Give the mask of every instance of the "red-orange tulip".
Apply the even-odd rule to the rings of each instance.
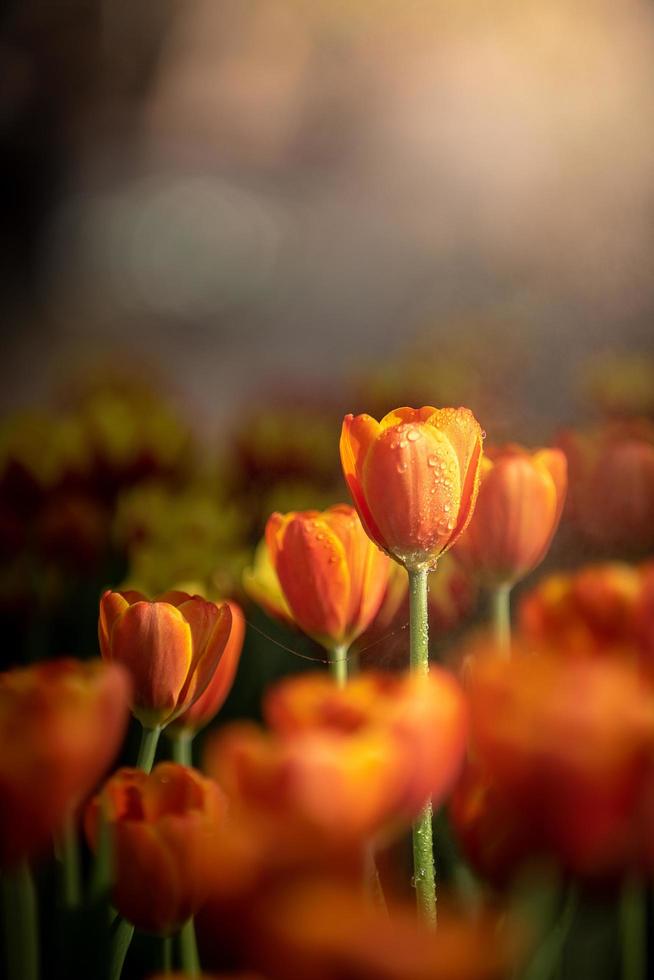
[[[132,711],[145,727],[153,728],[167,724],[190,706],[206,688],[226,647],[232,626],[232,615],[228,604],[215,604],[200,597],[177,591],[167,592],[152,602],[136,591],[118,592],[106,591],[100,602],[99,637],[102,654],[105,659],[124,664],[130,671],[134,684]]]
[[[468,674],[472,744],[490,781],[560,860],[577,872],[602,874],[622,869],[633,846],[634,818],[652,776],[654,744],[654,692],[629,666],[614,658],[592,659],[562,658],[557,654],[530,654],[523,649],[510,663],[495,657],[474,660]]]
[[[592,433],[569,431],[562,434],[559,443],[568,458],[569,476],[568,515],[587,538],[606,547],[621,547],[636,551],[650,548],[654,542],[654,426],[645,422],[636,424],[607,426]]]
[[[210,722],[222,707],[230,692],[236,675],[245,636],[245,620],[239,606],[234,601],[227,601],[232,615],[232,627],[222,656],[207,687],[197,700],[171,723],[169,731],[176,732],[196,732]]]
[[[637,611],[642,591],[641,575],[639,569],[624,563],[612,562],[585,566],[573,572],[555,574],[544,579],[532,590],[522,597],[518,609],[518,623],[520,631],[526,639],[566,655],[575,654],[586,656],[606,652],[631,650],[635,654]]]
[[[489,451],[482,461],[480,490],[472,520],[455,545],[455,554],[463,564],[489,586],[511,585],[521,579],[540,563],[547,551],[559,523],[567,488],[567,466],[563,451],[556,449],[542,449],[531,453],[514,445]]]
[[[478,489],[483,433],[472,413],[466,408],[435,408],[427,406],[420,409],[404,407],[390,412],[379,422],[367,415],[346,416],[343,423],[340,445],[342,467],[353,499],[367,533],[382,549],[411,571],[433,567],[442,553],[452,546],[468,524],[474,508]]]
[[[368,538],[354,509],[347,505],[336,505],[323,512],[311,511],[274,514],[269,518],[266,528],[266,541],[269,554],[287,604],[295,622],[301,629],[328,649],[350,645],[372,622],[382,602],[387,586],[390,562]]]
[[[201,908],[210,893],[215,875],[219,873],[220,831],[225,819],[226,807],[224,796],[217,784],[190,768],[167,762],[157,765],[150,775],[136,769],[121,769],[110,778],[99,795],[89,804],[85,817],[86,833],[92,848],[97,848],[102,811],[108,821],[114,852],[114,903],[121,914],[137,927],[146,931],[165,934],[175,930]]]
[[[300,838],[312,833],[330,842],[358,842],[398,822],[406,823],[417,814],[431,795],[441,798],[453,782],[463,758],[466,736],[466,711],[463,697],[454,678],[435,668],[427,677],[367,673],[353,679],[345,689],[337,689],[326,675],[304,675],[279,684],[266,698],[265,713],[276,734],[268,734],[252,725],[234,725],[219,734],[207,744],[205,763],[240,805],[265,812],[266,818],[294,831]]]
[[[30,858],[47,845],[50,837],[60,831],[66,818],[94,788],[119,751],[129,717],[130,680],[127,673],[121,666],[65,659],[0,674],[0,869]]]

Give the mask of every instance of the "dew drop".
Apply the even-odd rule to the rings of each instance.
[[[412,442],[418,441],[421,437],[420,431],[412,427],[407,434],[407,439]]]

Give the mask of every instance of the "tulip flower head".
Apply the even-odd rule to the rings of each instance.
[[[454,552],[459,560],[485,584],[494,587],[513,584],[525,576],[543,560],[560,520],[567,488],[566,457],[560,449],[546,449],[530,452],[513,445],[489,451],[482,461],[480,490],[472,520],[456,544]]]
[[[323,512],[310,511],[271,515],[266,526],[266,542],[269,555],[288,609],[297,625],[328,650],[349,646],[371,623],[378,611],[387,588],[390,562],[367,537],[355,509],[347,505],[336,505]]]
[[[471,519],[478,491],[483,433],[472,413],[466,408],[435,408],[427,406],[420,409],[400,408],[389,413],[379,422],[367,415],[345,416],[340,443],[342,467],[354,502],[366,531],[380,548],[411,571],[434,567],[440,555],[455,543]]]
[[[132,675],[134,685],[132,711],[145,728],[163,727],[190,707],[206,688],[228,643],[232,627],[232,614],[228,603],[217,604],[183,592],[167,592],[152,602],[136,591],[121,592],[106,591],[100,602],[99,637],[102,654],[107,661],[123,663]]]
[[[221,826],[225,819],[226,807],[224,795],[216,783],[185,766],[165,762],[160,764],[149,774],[137,769],[123,768],[114,774],[88,806],[85,815],[86,834],[93,849],[98,847],[101,812],[105,814],[109,825],[115,854],[115,880],[113,900],[120,913],[138,928],[154,933],[169,934],[200,909],[210,893],[219,856]]]
[[[33,857],[46,846],[50,838],[61,831],[65,820],[93,790],[119,751],[129,719],[130,677],[121,665],[63,659],[0,674],[0,844],[0,868],[6,868]]]

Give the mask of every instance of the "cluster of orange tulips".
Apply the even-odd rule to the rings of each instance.
[[[562,917],[546,923],[509,914],[515,883],[526,875],[558,874],[563,892],[594,883],[621,891],[623,980],[646,980],[646,885],[654,870],[654,564],[605,563],[551,576],[520,597],[512,627],[511,590],[542,561],[557,529],[566,500],[567,464],[564,449],[483,448],[485,434],[469,409],[399,408],[378,421],[367,415],[345,417],[340,444],[342,468],[354,505],[272,515],[243,588],[270,616],[307,634],[323,648],[330,669],[286,678],[265,692],[261,724],[239,720],[203,738],[200,772],[192,767],[193,738],[223,707],[238,668],[247,624],[240,606],[173,589],[152,600],[135,591],[105,591],[99,603],[100,662],[60,660],[0,674],[0,857],[6,918],[5,951],[9,980],[35,980],[39,976],[139,976],[132,941],[134,930],[158,936],[163,973],[199,977],[201,968],[271,980],[480,980],[556,976],[566,927]],[[490,593],[492,628],[459,643],[444,665],[429,664],[429,588],[450,560]],[[79,925],[92,921],[97,941],[51,970],[40,955],[32,866],[42,869],[53,846],[59,866],[67,943],[76,946]],[[405,670],[355,669],[357,642],[402,620],[407,599],[409,627]],[[100,784],[122,755],[130,712],[140,725],[141,741],[133,767],[122,766]],[[450,892],[445,907],[437,906],[435,863],[448,848]],[[414,909],[404,885],[402,839],[412,829]],[[433,807],[448,829],[432,837]],[[88,848],[80,863],[80,827]],[[165,743],[168,760],[154,764]]]

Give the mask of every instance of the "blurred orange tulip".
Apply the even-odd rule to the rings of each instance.
[[[259,543],[256,548],[252,565],[246,568],[243,573],[243,587],[248,597],[265,611],[268,616],[286,625],[294,626],[294,619],[283,592],[264,537]]]
[[[490,781],[565,865],[578,873],[601,874],[622,869],[633,844],[633,819],[652,774],[654,755],[654,691],[629,666],[616,659],[588,660],[562,658],[556,654],[531,653],[521,650],[509,664],[501,658],[478,656],[469,667],[467,678],[471,715],[471,742]]]
[[[518,608],[518,628],[526,639],[567,655],[574,654],[586,656],[615,651],[636,653],[635,644],[638,606],[642,589],[640,571],[635,567],[624,563],[613,562],[589,565],[569,573],[559,573],[545,578],[531,591],[522,596]]]
[[[387,587],[390,562],[368,538],[354,509],[347,505],[336,505],[323,512],[314,511],[294,512],[284,515],[276,513],[269,518],[266,528],[266,540],[269,554],[286,602],[296,624],[306,633],[329,650],[348,646],[369,626],[379,609]]]
[[[420,810],[431,795],[442,798],[456,777],[466,745],[466,711],[463,696],[454,678],[436,667],[427,677],[384,675],[370,672],[354,678],[345,689],[336,689],[326,675],[303,675],[281,683],[269,693],[263,710],[275,733],[270,735],[251,725],[232,725],[207,744],[205,766],[243,806],[264,809],[268,818],[307,833],[346,843],[364,839],[398,822],[407,824]]]
[[[561,435],[559,443],[568,458],[569,488],[567,513],[578,529],[590,540],[605,547],[618,547],[639,553],[654,544],[654,424],[644,422],[607,426],[594,432],[586,433],[570,430]]]
[[[31,858],[46,846],[52,835],[60,832],[66,819],[94,788],[118,753],[126,730],[129,714],[130,681],[127,672],[119,665],[63,659],[0,674],[0,868],[6,868]]]
[[[231,690],[239,663],[245,635],[245,619],[239,606],[234,601],[227,601],[232,617],[232,627],[222,655],[207,687],[197,700],[171,723],[168,730],[172,735],[181,732],[196,732],[205,726],[214,718],[225,702]]]
[[[88,805],[85,816],[85,828],[90,845],[95,850],[98,845],[101,815],[105,814],[113,841],[115,878],[113,901],[121,915],[138,928],[165,935],[175,930],[202,907],[211,890],[214,876],[219,873],[220,829],[225,820],[226,806],[224,796],[218,785],[192,769],[169,762],[160,763],[149,775],[138,769],[123,768],[117,771]]]
[[[145,728],[155,728],[166,725],[193,704],[206,688],[228,643],[232,627],[232,613],[227,603],[218,605],[202,598],[178,591],[167,592],[152,602],[136,591],[116,592],[107,590],[100,600],[99,637],[102,655],[106,660],[122,663],[130,670],[134,684],[132,711]]]
[[[505,921],[502,928],[496,916],[484,915],[474,923],[439,908],[438,930],[432,932],[416,919],[414,909],[397,901],[392,902],[387,911],[366,901],[361,892],[341,882],[319,880],[287,885],[257,903],[252,913],[250,929],[257,939],[246,952],[250,961],[275,980],[286,980],[290,977],[306,980],[470,980],[500,980],[508,975],[519,947],[515,926]]]
[[[565,454],[559,449],[542,449],[532,453],[513,445],[489,451],[482,460],[480,490],[472,520],[455,545],[455,556],[485,584],[494,587],[513,584],[525,576],[543,560],[558,526],[566,494],[567,470]]]
[[[420,409],[404,407],[390,412],[379,422],[367,415],[347,415],[343,422],[340,445],[342,467],[353,499],[367,533],[386,552],[410,570],[433,568],[441,554],[454,544],[469,522],[477,497],[483,433],[472,413],[466,408],[434,408],[427,406]]]

